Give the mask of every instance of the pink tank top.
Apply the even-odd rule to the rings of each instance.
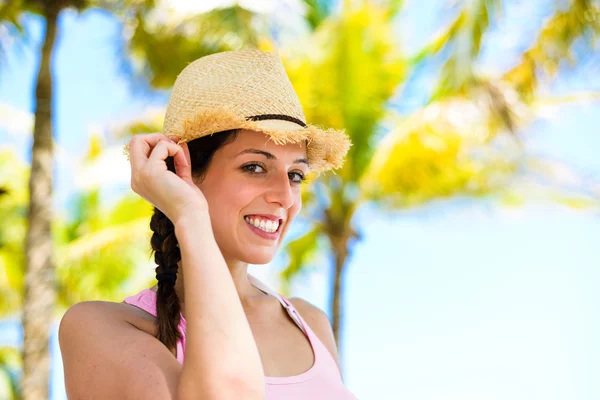
[[[265,376],[266,392],[265,400],[298,400],[303,399],[356,400],[355,396],[344,386],[340,372],[334,359],[329,351],[304,320],[289,301],[279,294],[274,292],[256,278],[248,274],[250,282],[260,290],[277,298],[293,320],[308,338],[312,348],[314,356],[313,366],[302,374],[286,377],[275,377]],[[124,302],[135,306],[151,314],[156,316],[156,293],[149,289],[145,289],[137,294],[126,298]],[[177,342],[177,360],[183,364],[185,351],[186,322],[182,314],[179,329],[183,338]]]

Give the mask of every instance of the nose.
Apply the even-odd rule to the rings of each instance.
[[[287,173],[282,174],[278,174],[269,180],[269,187],[265,194],[265,198],[267,202],[279,204],[281,208],[288,209],[295,203],[295,197]]]

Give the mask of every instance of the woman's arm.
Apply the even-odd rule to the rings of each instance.
[[[186,353],[177,393],[180,399],[231,399],[256,399],[264,397],[264,376],[259,353],[230,273],[213,235],[207,200],[193,179],[188,144],[176,145],[177,140],[158,133],[147,135],[137,135],[130,141],[130,158],[132,170],[131,186],[133,190],[164,213],[173,223],[180,250],[184,285],[184,304],[187,323],[186,330]],[[175,175],[168,169],[165,159],[173,157]]]
[[[199,390],[212,392],[208,398],[224,399],[223,387],[231,389],[231,398],[260,399],[264,398],[264,375],[259,353],[233,281],[221,252],[215,240],[208,211],[198,211],[193,215],[185,216],[174,223],[181,254],[184,278],[184,292],[186,319],[186,352],[178,391],[180,399],[197,399]]]
[[[97,301],[79,303],[70,308],[60,322],[59,340],[64,366],[66,391],[70,400],[119,399],[128,400],[247,399],[264,399],[264,375],[258,351],[227,267],[213,237],[208,216],[190,218],[176,225],[176,234],[179,240],[184,272],[185,307],[187,323],[185,358],[183,366],[176,360],[168,349],[154,337],[136,327],[129,306],[123,304]]]
[[[88,400],[114,398],[123,399],[167,400],[258,399],[264,398],[264,374],[256,346],[236,291],[222,256],[215,242],[208,222],[200,218],[192,218],[176,226],[184,268],[185,303],[187,322],[186,352],[183,366],[176,360],[168,349],[153,336],[137,328],[128,306],[117,303],[92,301],[79,303],[70,308],[62,318],[59,330],[59,341],[63,360],[66,391],[70,400]]]
[[[264,397],[264,375],[258,350],[230,273],[214,238],[206,199],[192,179],[189,152],[186,144],[179,146],[162,134],[137,135],[130,142],[133,190],[163,212],[173,222],[180,249],[184,284],[184,304],[187,323],[185,359],[183,367],[169,354],[169,350],[152,336],[140,331],[124,318],[122,305],[82,304],[71,308],[63,318],[59,332],[61,348],[65,362],[65,375],[68,393],[76,399],[114,398],[133,399],[221,400],[260,399]],[[169,171],[165,163],[169,156],[174,158],[176,175]],[[98,310],[108,307],[112,312]]]

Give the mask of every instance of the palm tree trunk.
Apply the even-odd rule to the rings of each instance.
[[[46,23],[46,30],[36,88],[36,105],[33,138],[31,174],[29,184],[30,197],[25,255],[26,261],[26,269],[23,312],[23,330],[24,334],[23,357],[23,371],[22,392],[24,400],[37,400],[48,399],[49,371],[49,332],[52,319],[55,298],[53,248],[51,233],[52,207],[53,142],[52,125],[52,90],[51,59],[56,36],[58,14],[59,10],[54,1],[43,2],[48,7],[45,11]]]
[[[341,342],[342,308],[343,300],[342,295],[343,275],[348,254],[347,245],[347,240],[341,239],[343,240],[337,240],[333,247],[335,262],[331,307],[332,323],[332,327],[335,339],[339,349],[341,348]]]

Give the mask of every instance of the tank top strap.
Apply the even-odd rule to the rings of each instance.
[[[122,302],[141,309],[146,312],[156,317],[157,315],[156,307],[157,301],[157,296],[155,292],[150,289],[143,289],[139,293],[125,298]],[[186,342],[186,321],[181,312],[180,314],[180,321],[178,327],[178,329],[181,335],[181,339],[177,341],[176,348],[176,357],[179,362],[183,364]]]
[[[152,290],[148,289],[143,289],[138,293],[134,295],[126,297],[123,302],[134,306],[143,310],[152,315],[156,317],[156,294]]]
[[[277,298],[286,311],[306,336],[310,336],[306,330],[299,314],[290,302],[281,295],[270,288],[265,284],[255,277],[250,274],[247,274],[250,283],[263,292]]]

